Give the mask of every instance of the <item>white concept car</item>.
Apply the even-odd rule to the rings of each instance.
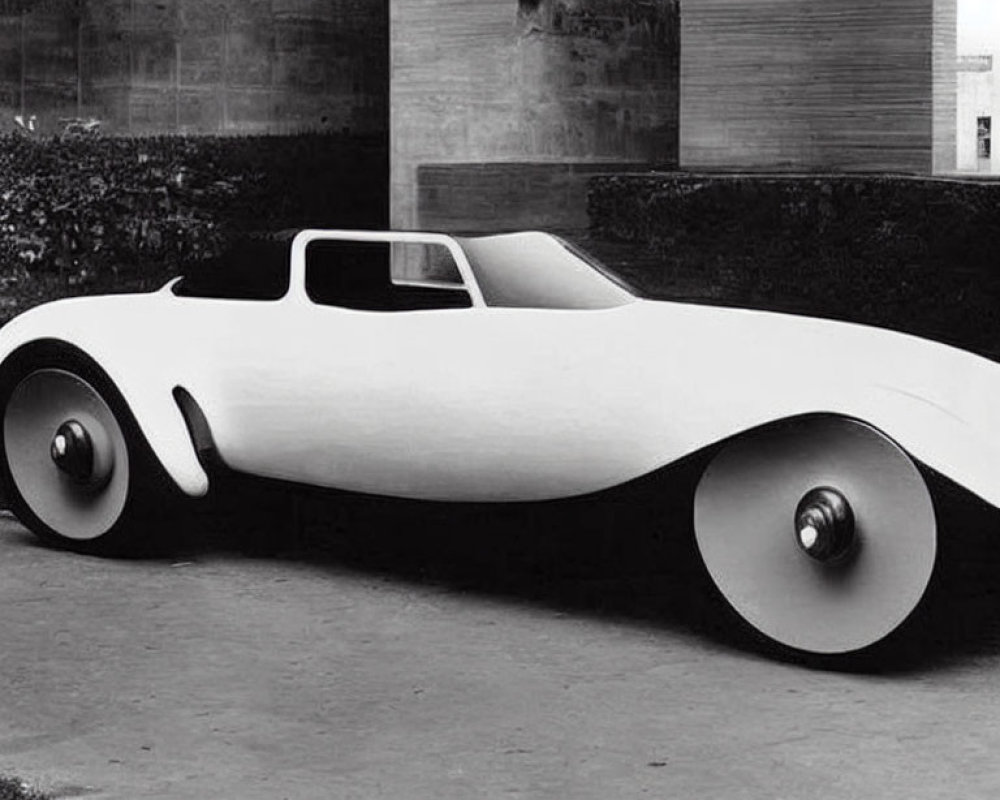
[[[3,489],[15,513],[37,535],[77,550],[102,551],[143,534],[138,515],[159,509],[156,489],[167,483],[195,498],[211,489],[203,455],[210,452],[231,471],[359,493],[432,501],[509,503],[588,495],[637,479],[693,454],[707,454],[694,500],[694,534],[708,572],[729,604],[760,633],[789,648],[815,654],[847,654],[880,642],[909,617],[926,590],[938,555],[935,509],[922,469],[935,470],[993,506],[1000,506],[1000,367],[971,353],[898,333],[813,318],[640,299],[586,255],[551,234],[525,233],[463,239],[431,234],[308,230],[259,242],[154,293],[59,300],[27,312],[0,330]]]

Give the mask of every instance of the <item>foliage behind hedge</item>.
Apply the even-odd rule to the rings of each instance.
[[[823,176],[793,177],[677,174],[603,176],[592,180],[590,194],[591,235],[601,253],[652,296],[713,302],[825,316],[912,332],[1000,357],[1000,184],[887,176]]]
[[[286,137],[30,138],[19,136],[0,136],[0,321],[34,304],[60,295],[149,288],[160,284],[187,262],[214,255],[227,240],[243,232],[310,226],[383,228],[387,220],[387,166],[385,142],[319,133]]]

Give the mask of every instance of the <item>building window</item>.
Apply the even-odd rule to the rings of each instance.
[[[977,121],[977,145],[978,157],[981,159],[991,159],[991,137],[992,117],[979,117]]]

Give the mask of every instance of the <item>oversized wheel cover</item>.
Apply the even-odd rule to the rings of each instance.
[[[125,437],[115,415],[97,390],[85,380],[70,372],[57,369],[42,369],[29,374],[14,389],[8,401],[3,418],[4,450],[11,478],[24,503],[40,521],[59,536],[78,541],[94,540],[107,533],[122,515],[129,492],[129,460]],[[59,471],[52,459],[50,449],[54,434],[69,418],[80,421],[114,462],[107,481],[98,487],[81,487]]]
[[[933,502],[922,476],[907,454],[880,432],[858,421],[834,417],[803,418],[749,434],[725,446],[709,465],[696,491],[695,524],[697,543],[708,572],[727,601],[748,622],[766,636],[790,648],[817,654],[843,654],[861,650],[884,639],[906,620],[922,598],[934,569],[937,535]],[[795,539],[794,517],[798,501],[816,487],[835,487],[848,499],[856,518],[857,550],[841,563],[819,563],[801,550]]]

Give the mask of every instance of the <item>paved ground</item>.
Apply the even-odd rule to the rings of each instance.
[[[413,522],[364,510],[305,525],[308,534],[295,544],[231,529],[206,544],[188,542],[166,559],[109,562],[40,547],[13,519],[0,522],[0,770],[27,777],[65,797],[124,798],[640,798],[995,798],[1000,789],[1000,610],[984,558],[962,579],[961,636],[938,630],[923,633],[918,652],[892,669],[870,674],[821,671],[769,659],[717,620],[689,555],[655,536],[627,558],[616,507],[579,513],[554,542],[536,534],[553,519],[467,511],[459,528],[443,527],[438,512]]]

